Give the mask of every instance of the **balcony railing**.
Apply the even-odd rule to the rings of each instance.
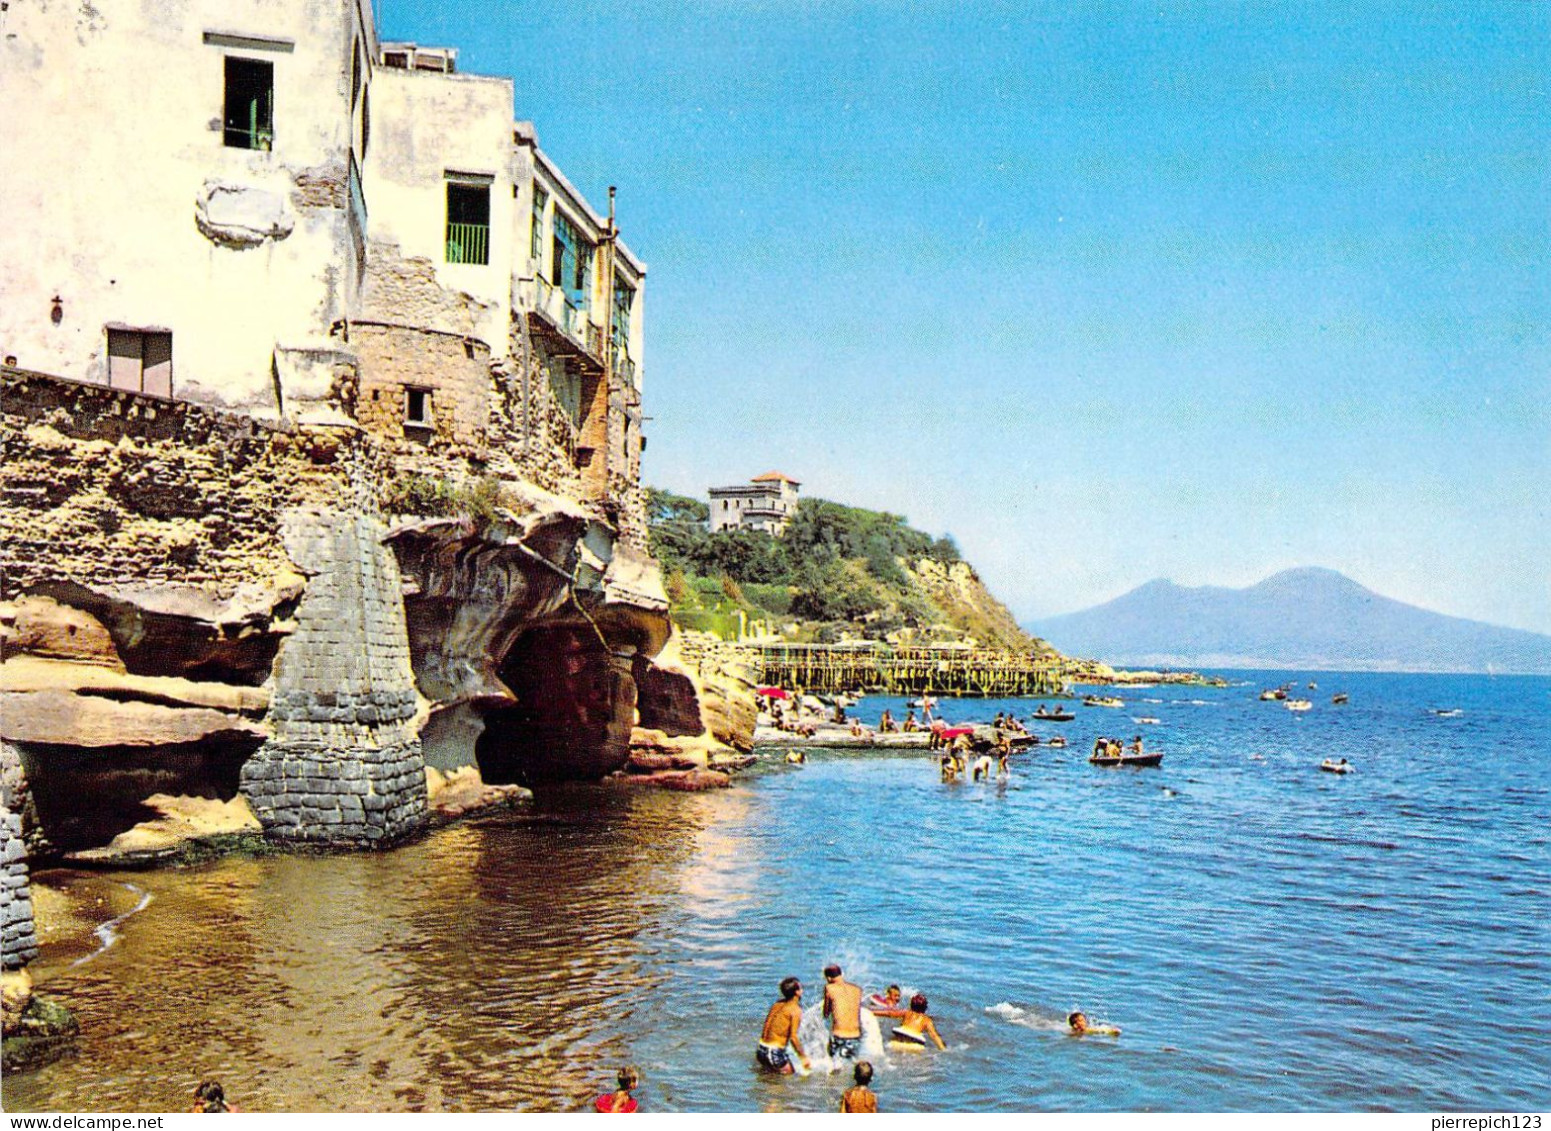
[[[447,263],[486,265],[489,261],[489,226],[484,224],[473,224],[448,222],[446,226],[446,259]]]
[[[594,326],[588,317],[586,310],[576,305],[569,292],[541,277],[521,281],[520,294],[531,310],[539,314],[544,320],[557,329],[576,347],[592,357],[595,362],[602,363],[602,337],[601,328]]]
[[[229,148],[235,148],[266,151],[272,151],[274,134],[272,128],[253,126],[241,127],[228,124],[224,128],[224,145]]]

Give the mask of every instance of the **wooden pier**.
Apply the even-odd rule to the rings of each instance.
[[[985,649],[947,646],[900,648],[877,644],[815,644],[747,643],[743,646],[754,653],[761,684],[806,692],[827,693],[854,691],[896,695],[930,693],[966,697],[1002,697],[1055,694],[1064,690],[1059,658],[1049,658]]]

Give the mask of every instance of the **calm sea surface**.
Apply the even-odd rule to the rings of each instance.
[[[1548,1109],[1551,1101],[1551,679],[1316,674],[1315,709],[1299,716],[1254,696],[1295,674],[1238,674],[1249,686],[1126,690],[1123,710],[1075,707],[1076,721],[1036,730],[1069,735],[1070,747],[1016,755],[1010,782],[941,784],[927,757],[816,753],[805,768],[776,766],[711,796],[594,788],[541,797],[531,812],[451,827],[389,855],[234,859],[176,872],[43,874],[95,922],[125,914],[112,944],[53,942],[32,969],[42,989],[75,1008],[84,1030],[75,1056],[3,1080],[6,1110],[183,1109],[199,1077],[216,1076],[247,1110],[486,1110],[583,1108],[626,1060],[642,1066],[645,1110],[833,1110],[845,1078],[770,1079],[754,1073],[751,1054],[760,1021],[783,975],[798,974],[816,1003],[829,960],[872,990],[892,980],[926,992],[949,1052],[875,1056],[884,1110]],[[1084,761],[1095,735],[1141,733],[1167,756],[1159,770],[1103,770]],[[1125,1029],[1120,1040],[1064,1037],[1057,1019],[1075,1006]],[[946,702],[949,719],[987,719],[997,710],[1032,711],[1024,700]],[[1322,757],[1347,757],[1358,769],[1343,778],[1317,770]],[[902,702],[872,698],[858,710],[869,722]]]

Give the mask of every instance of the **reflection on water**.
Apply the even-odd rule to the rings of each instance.
[[[948,1053],[884,1053],[875,1085],[885,1110],[1541,1110],[1550,1102],[1548,934],[1551,681],[1351,676],[1352,705],[1291,715],[1242,688],[1158,695],[1148,742],[1167,752],[1159,770],[1102,770],[1086,764],[1086,749],[1114,714],[1088,710],[1064,728],[1072,746],[1017,754],[1010,782],[943,784],[926,756],[826,754],[707,795],[576,788],[541,797],[531,811],[448,828],[390,854],[231,859],[179,872],[53,875],[66,900],[38,892],[45,956],[32,968],[41,988],[74,1007],[83,1023],[78,1055],[3,1081],[6,1110],[183,1109],[198,1078],[216,1076],[247,1110],[583,1110],[625,1061],[643,1067],[645,1110],[833,1110],[848,1077],[817,1055],[811,1079],[760,1076],[751,1061],[759,1024],[782,976],[799,975],[815,1010],[822,966],[833,960],[869,991],[893,982],[926,993]],[[1071,1039],[1061,1021],[1076,1006],[1125,1030],[1121,1039]],[[90,928],[134,910],[132,883],[153,899],[118,925],[118,943],[102,952]],[[944,703],[954,722],[1029,704]],[[1344,778],[1318,772],[1319,760],[1334,754],[1360,766]],[[86,921],[68,939],[50,931],[75,908]],[[1424,709],[1441,701],[1464,708],[1462,718],[1439,720]],[[810,1015],[803,1038],[819,1054],[823,1029]]]
[[[562,792],[530,816],[454,826],[388,855],[287,856],[227,860],[197,869],[118,876],[54,875],[90,905],[98,891],[132,881],[155,898],[122,928],[122,943],[78,966],[75,948],[55,946],[32,969],[40,987],[74,1007],[84,1028],[76,1057],[4,1081],[6,1109],[184,1109],[196,1080],[213,1075],[248,1110],[485,1110],[581,1107],[629,1056],[628,1030],[660,986],[666,971],[642,958],[636,941],[644,921],[681,896],[681,872],[693,875],[688,890],[731,873],[714,848],[716,808],[697,797],[602,789]]]

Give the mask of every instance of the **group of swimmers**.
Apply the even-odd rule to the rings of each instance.
[[[854,1085],[843,1094],[839,1109],[843,1113],[877,1112],[877,1096],[869,1089],[875,1070],[870,1062],[859,1059],[863,1041],[861,1012],[864,1006],[862,987],[845,979],[841,967],[833,963],[824,969],[825,986],[822,1013],[831,1027],[825,1051],[832,1060],[853,1060]],[[755,1051],[756,1062],[767,1072],[786,1075],[796,1071],[791,1057],[795,1055],[805,1073],[811,1070],[811,1060],[799,1041],[803,987],[800,980],[794,976],[783,979],[779,987],[780,997],[769,1007]],[[929,1015],[926,995],[917,992],[905,1006],[902,1001],[902,989],[892,984],[884,993],[867,999],[866,1008],[877,1017],[897,1020],[887,1043],[892,1050],[947,1048]]]
[[[780,997],[769,1007],[756,1048],[756,1060],[767,1071],[788,1075],[794,1071],[793,1053],[805,1071],[811,1070],[811,1062],[799,1039],[803,988],[800,979],[794,976],[783,979],[779,987]],[[824,968],[825,986],[822,1013],[831,1026],[826,1048],[829,1058],[856,1060],[862,1049],[862,1028],[863,988],[846,980],[840,966],[832,964]],[[905,1006],[900,987],[894,984],[883,994],[870,997],[865,1006],[877,1017],[898,1020],[887,1042],[891,1048],[925,1048],[934,1043],[939,1050],[946,1048],[932,1019],[927,1015],[928,1002],[924,994],[916,993]]]
[[[826,1052],[831,1060],[853,1060],[855,1085],[847,1090],[840,1103],[840,1112],[877,1112],[877,1096],[869,1089],[874,1072],[871,1062],[860,1060],[863,1038],[861,1012],[864,1007],[876,1017],[896,1021],[885,1044],[894,1051],[946,1050],[946,1045],[928,1011],[928,998],[918,991],[905,1003],[900,985],[890,985],[885,992],[864,999],[862,987],[845,980],[841,966],[832,963],[824,968],[825,985],[822,1014],[829,1024]],[[799,1041],[803,988],[800,978],[791,975],[780,982],[778,999],[769,1007],[754,1054],[758,1064],[765,1072],[786,1075],[796,1071],[792,1058],[794,1053],[804,1073],[811,1071],[811,1060]],[[1120,1036],[1119,1027],[1092,1024],[1079,1009],[1066,1016],[1070,1036]]]

